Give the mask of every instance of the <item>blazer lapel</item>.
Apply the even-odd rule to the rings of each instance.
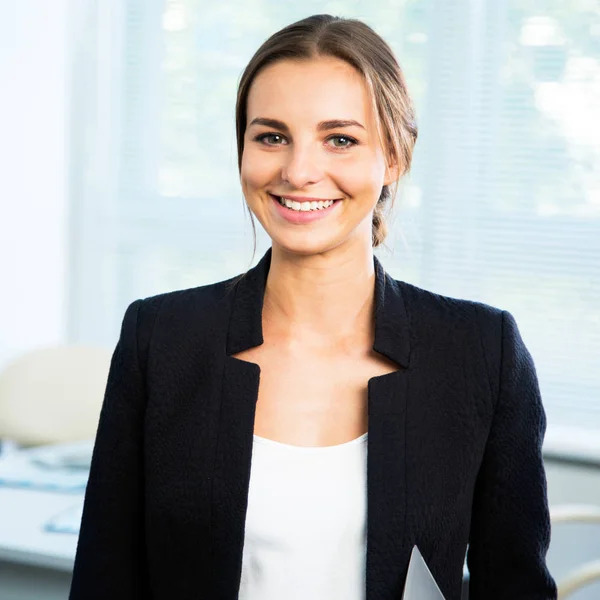
[[[367,491],[368,512],[367,527],[366,591],[368,600],[381,600],[401,597],[411,547],[405,526],[407,509],[406,452],[407,402],[410,348],[410,329],[400,285],[387,275],[379,262],[375,258],[375,331],[374,350],[398,364],[399,371],[371,379],[368,384],[368,415],[369,421]],[[218,436],[212,491],[211,532],[215,598],[230,600],[238,597],[251,464],[255,412],[261,370],[257,365],[234,358],[234,354],[263,343],[262,326],[262,308],[271,255],[270,249],[257,265],[237,282],[232,303],[223,374]]]
[[[253,427],[259,380],[259,366],[227,356],[224,370],[221,407],[213,484],[211,522],[211,537],[215,598],[222,600],[237,598],[241,572],[243,545],[253,439]]]
[[[386,375],[372,378],[368,386],[368,417],[367,502],[368,510],[367,527],[366,600],[385,600],[401,597],[406,575],[411,546],[406,528],[406,519],[408,507],[406,457],[406,441],[410,344],[410,329],[400,285],[387,275],[376,258],[376,301],[374,350],[398,364],[399,370]]]
[[[242,556],[250,474],[255,413],[260,374],[258,365],[235,358],[234,354],[263,343],[262,328],[262,310],[264,294],[271,255],[269,251],[256,266],[247,273],[236,283],[232,305],[223,373],[218,434],[212,490],[211,535],[214,597],[221,600],[237,599],[241,573]]]

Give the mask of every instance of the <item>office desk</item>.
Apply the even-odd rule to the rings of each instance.
[[[55,533],[44,532],[43,526],[50,518],[81,501],[83,495],[5,488],[0,487],[0,599],[5,600],[67,600],[77,541],[77,536],[73,534]]]

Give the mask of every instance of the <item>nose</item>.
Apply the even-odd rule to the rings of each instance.
[[[282,179],[292,187],[298,190],[305,189],[308,185],[316,183],[323,178],[322,157],[320,161],[317,149],[307,144],[302,146],[295,144],[290,149],[289,153],[287,153],[286,160],[282,167]]]

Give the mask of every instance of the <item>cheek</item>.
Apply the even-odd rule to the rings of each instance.
[[[246,147],[242,156],[240,176],[243,190],[251,191],[264,186],[272,182],[277,173],[278,168],[274,159],[267,153],[254,151],[251,147]]]
[[[385,169],[384,165],[379,161],[371,159],[367,160],[363,159],[361,160],[351,161],[338,165],[337,169],[337,176],[339,184],[350,196],[366,196],[375,201],[378,199],[384,181]]]

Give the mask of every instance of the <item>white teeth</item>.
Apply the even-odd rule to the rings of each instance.
[[[331,206],[334,202],[333,200],[319,201],[304,202],[300,202],[283,197],[278,197],[280,203],[290,209],[297,211],[305,211],[322,210]]]

